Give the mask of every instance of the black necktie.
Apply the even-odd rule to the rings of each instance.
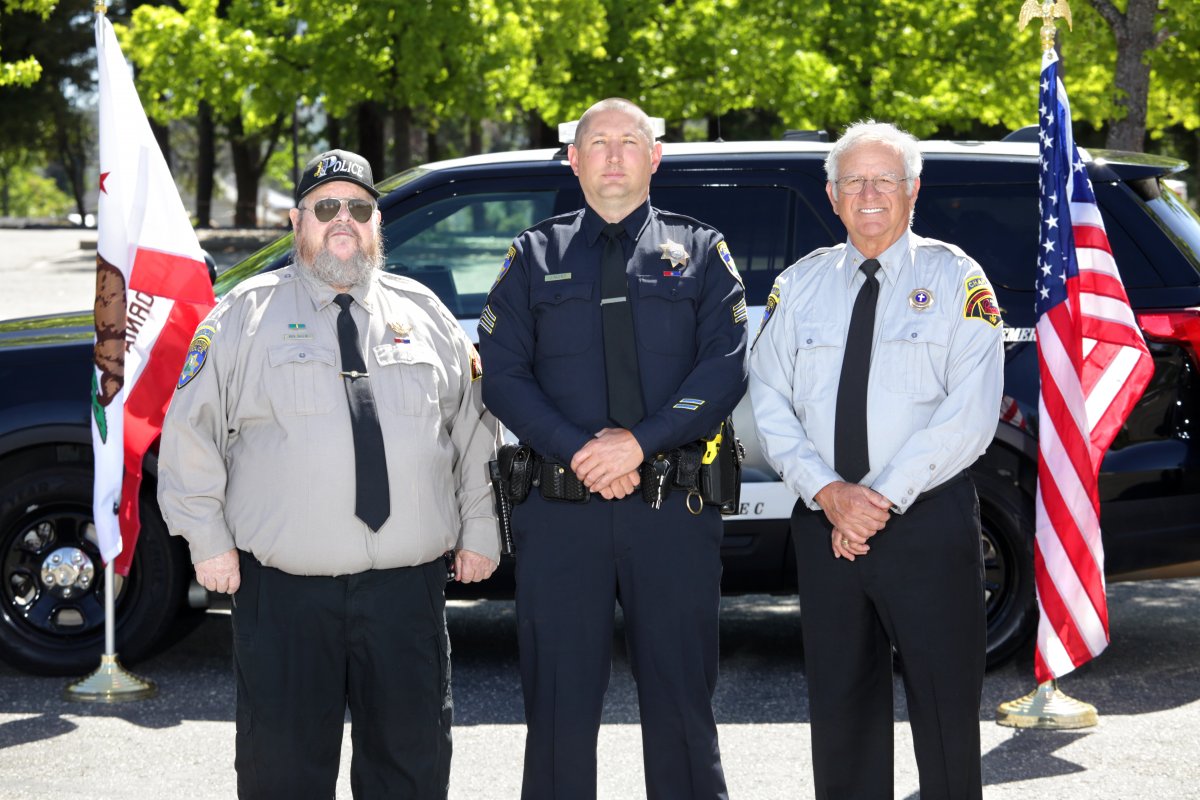
[[[350,311],[353,298],[345,293],[334,296],[334,302],[341,308],[337,321],[337,326],[343,376],[350,410],[356,474],[355,514],[374,531],[378,531],[390,515],[389,485],[383,439],[373,397],[368,380],[368,374],[359,343],[358,330]]]
[[[625,234],[622,224],[614,223],[605,226],[603,233],[607,238],[601,260],[601,299],[602,323],[607,381],[607,393],[609,418],[618,425],[629,430],[643,418],[644,412],[632,313],[628,299],[628,283],[626,275],[626,263],[620,239]]]
[[[838,388],[835,422],[835,470],[845,482],[856,483],[870,471],[867,429],[867,389],[879,284],[875,275],[882,265],[875,259],[867,259],[860,266],[866,277],[853,305]]]

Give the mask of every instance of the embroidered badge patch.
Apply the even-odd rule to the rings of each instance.
[[[747,307],[744,298],[739,300],[732,306],[733,324],[741,324],[747,322]]]
[[[205,362],[211,343],[211,339],[215,334],[215,325],[205,322],[198,327],[192,340],[177,384],[177,390],[181,389],[197,375]]]
[[[490,335],[492,335],[497,318],[489,304],[483,308],[479,324],[480,329]]]
[[[675,409],[691,411],[695,411],[705,404],[705,401],[701,399],[691,398],[680,398],[678,402],[672,406]]]
[[[995,328],[1001,321],[1001,314],[992,289],[986,278],[980,275],[967,277],[965,282],[966,296],[963,312],[964,319],[974,318],[982,320]]]
[[[762,333],[771,317],[778,306],[780,301],[780,284],[776,281],[773,285],[766,302],[764,311],[760,326],[755,338],[755,344]]]
[[[722,239],[716,246],[716,250],[732,276],[740,284],[744,285],[733,258],[725,242]]]
[[[668,260],[673,268],[686,264],[690,256],[685,249],[683,245],[672,240],[668,239],[666,243],[658,245],[662,253],[660,260]]]
[[[516,254],[515,245],[511,245],[502,264],[501,269],[489,291],[493,291],[505,276],[510,267],[513,260]]]

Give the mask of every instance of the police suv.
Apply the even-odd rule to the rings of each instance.
[[[1092,152],[1088,167],[1120,271],[1155,362],[1155,377],[1107,454],[1100,479],[1106,571],[1112,580],[1200,573],[1200,437],[1191,436],[1194,415],[1200,420],[1200,219],[1164,182],[1185,163],[1141,154]],[[103,571],[90,525],[92,483],[88,401],[91,370],[91,314],[0,322],[0,604],[0,657],[15,667],[41,674],[77,674],[95,667],[103,644]],[[1005,394],[993,444],[971,470],[980,495],[985,565],[989,664],[999,663],[1027,642],[1037,623],[1032,564],[1039,400],[1034,297],[1038,226],[1037,149],[1032,142],[923,142],[925,165],[913,227],[917,233],[958,244],[984,267],[1003,311],[1006,341]],[[584,199],[560,149],[475,156],[413,168],[379,184],[387,270],[420,281],[437,293],[473,338],[484,300],[513,236],[541,219],[581,207]],[[700,219],[723,231],[746,287],[751,337],[776,274],[808,252],[846,239],[826,197],[823,161],[830,145],[819,141],[664,144],[664,158],[650,185],[653,205]],[[733,416],[748,453],[739,515],[726,518],[723,588],[727,592],[789,592],[795,587],[795,570],[787,523],[795,500],[761,456],[747,398]],[[136,661],[161,641],[181,611],[206,600],[192,579],[186,545],[168,535],[154,501],[155,456],[148,456],[141,501],[143,529],[128,578],[117,580],[118,650],[126,662]],[[293,239],[288,234],[223,274],[215,284],[218,296],[251,275],[287,264]],[[464,588],[474,592],[511,592],[511,574],[502,570],[492,581]]]

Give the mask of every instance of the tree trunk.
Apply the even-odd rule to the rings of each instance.
[[[406,107],[392,110],[393,141],[391,170],[393,174],[401,172],[413,165],[413,154],[411,138],[413,113],[411,108]]]
[[[1109,0],[1091,0],[1093,6],[1113,31],[1117,52],[1117,57],[1114,75],[1114,86],[1117,91],[1117,107],[1124,110],[1124,114],[1110,121],[1106,144],[1107,148],[1144,152],[1150,73],[1147,55],[1162,42],[1164,34],[1154,32],[1154,26],[1158,11],[1158,0],[1129,0],[1126,13],[1122,14]]]
[[[169,171],[174,172],[173,155],[171,144],[170,130],[168,126],[157,123],[153,120],[149,120],[152,132],[163,156]]]
[[[428,128],[426,132],[426,147],[427,153],[426,158],[427,162],[431,162],[441,160],[441,154],[437,131],[432,128]]]
[[[341,120],[332,116],[327,116],[326,137],[328,140],[330,149],[338,149],[342,148],[342,129]]]
[[[468,153],[471,155],[480,155],[483,151],[483,141],[482,122],[477,119],[470,119],[468,122]]]
[[[384,118],[377,103],[370,101],[360,103],[357,109],[358,139],[358,154],[370,163],[374,176],[384,177],[384,151],[385,147]]]
[[[547,125],[536,111],[531,111],[529,118],[529,130],[530,148],[557,147],[559,143],[557,129]]]
[[[54,116],[56,154],[68,177],[77,212],[83,226],[86,218],[86,199],[84,183],[84,174],[87,163],[87,155],[85,143],[91,135],[86,122],[82,116],[66,108],[56,108]]]
[[[206,102],[199,103],[197,122],[198,136],[196,170],[196,215],[198,228],[210,228],[212,224],[212,203],[216,155],[215,146],[215,129],[211,106]]]

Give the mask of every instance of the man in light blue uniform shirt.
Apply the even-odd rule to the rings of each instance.
[[[920,185],[921,157],[915,139],[891,125],[867,122],[852,126],[831,150],[826,163],[828,197],[849,233],[847,243],[813,252],[783,272],[773,287],[750,361],[750,388],[758,431],[767,459],[799,497],[793,516],[811,717],[814,778],[817,798],[893,797],[892,647],[900,653],[923,800],[981,797],[978,713],[985,660],[985,625],[978,499],[965,470],[982,454],[995,434],[1003,385],[1002,325],[994,294],[980,266],[955,246],[912,234],[910,225]]]

